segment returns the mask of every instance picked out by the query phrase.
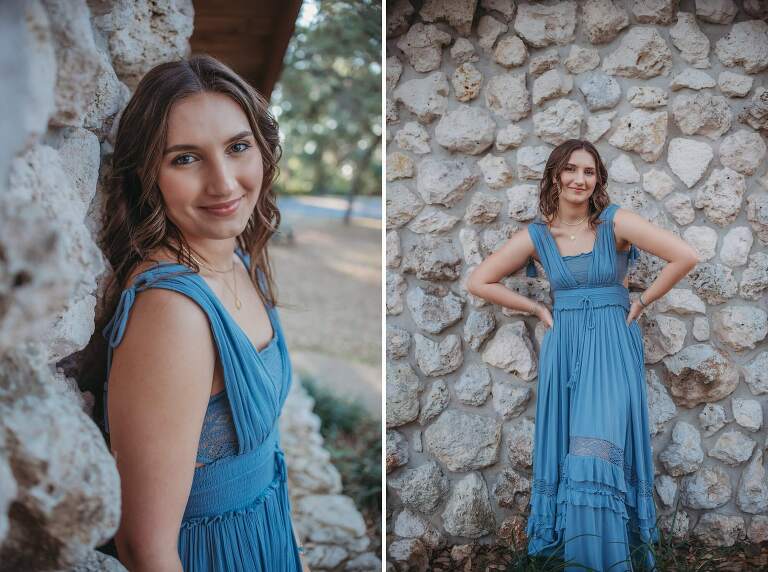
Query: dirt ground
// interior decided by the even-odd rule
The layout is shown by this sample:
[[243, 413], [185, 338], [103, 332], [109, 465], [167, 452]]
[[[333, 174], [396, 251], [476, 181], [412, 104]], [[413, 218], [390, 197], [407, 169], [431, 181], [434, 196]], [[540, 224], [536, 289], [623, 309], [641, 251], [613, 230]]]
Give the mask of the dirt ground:
[[269, 248], [276, 279], [279, 311], [295, 370], [338, 392], [342, 396], [357, 400], [379, 418], [381, 414], [381, 335], [382, 329], [381, 222], [370, 219], [352, 219], [352, 224], [346, 226], [338, 219], [283, 212], [283, 234], [290, 230], [293, 240], [279, 239]]

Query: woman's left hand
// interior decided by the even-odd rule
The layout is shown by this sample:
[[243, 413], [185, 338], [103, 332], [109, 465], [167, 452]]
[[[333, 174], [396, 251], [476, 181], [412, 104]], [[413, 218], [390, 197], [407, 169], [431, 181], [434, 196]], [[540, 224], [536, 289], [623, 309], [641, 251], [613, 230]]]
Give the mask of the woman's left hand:
[[626, 324], [628, 327], [632, 321], [638, 318], [645, 308], [637, 298], [632, 304], [627, 317]]

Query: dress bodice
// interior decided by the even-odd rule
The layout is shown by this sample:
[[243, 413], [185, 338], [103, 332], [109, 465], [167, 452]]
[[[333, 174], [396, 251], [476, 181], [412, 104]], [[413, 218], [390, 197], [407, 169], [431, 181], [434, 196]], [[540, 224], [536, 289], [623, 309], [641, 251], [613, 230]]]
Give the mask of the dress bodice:
[[[588, 252], [575, 255], [570, 255], [562, 256], [568, 269], [580, 286], [587, 284], [589, 279], [589, 273], [593, 252]], [[616, 251], [617, 279], [622, 282], [628, 271], [630, 251]]]

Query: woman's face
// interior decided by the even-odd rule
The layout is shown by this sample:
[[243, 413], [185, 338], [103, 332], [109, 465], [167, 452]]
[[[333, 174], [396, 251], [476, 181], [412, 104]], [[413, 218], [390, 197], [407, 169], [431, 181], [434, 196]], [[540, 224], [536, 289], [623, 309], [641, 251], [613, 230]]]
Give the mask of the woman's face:
[[579, 204], [589, 201], [597, 182], [597, 171], [595, 161], [592, 154], [582, 149], [577, 149], [571, 153], [568, 162], [560, 174], [560, 180], [561, 190], [560, 199]]
[[158, 185], [164, 200], [168, 217], [176, 224], [187, 240], [204, 239], [231, 239], [242, 233], [254, 209], [262, 187], [263, 173], [262, 156], [251, 130], [247, 117], [239, 105], [226, 95], [217, 93], [202, 93], [188, 97], [174, 104], [169, 115], [168, 135], [159, 175]]

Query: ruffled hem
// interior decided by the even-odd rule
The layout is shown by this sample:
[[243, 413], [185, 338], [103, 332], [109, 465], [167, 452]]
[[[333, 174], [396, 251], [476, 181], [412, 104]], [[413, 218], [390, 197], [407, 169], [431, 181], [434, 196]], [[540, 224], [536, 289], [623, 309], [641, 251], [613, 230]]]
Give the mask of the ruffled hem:
[[178, 547], [184, 572], [205, 572], [223, 570], [246, 570], [258, 572], [300, 572], [301, 565], [290, 516], [290, 504], [284, 483], [277, 478], [252, 504], [242, 509], [230, 511], [217, 515], [187, 519], [182, 522]]
[[596, 510], [609, 510], [621, 517], [627, 526], [636, 533], [643, 544], [657, 543], [659, 538], [656, 522], [656, 512], [650, 485], [628, 481], [623, 470], [612, 463], [593, 457], [568, 454], [564, 461], [557, 486], [534, 486], [530, 503], [531, 511], [527, 524], [526, 532], [529, 539], [529, 554], [537, 553], [543, 548], [552, 548], [562, 542], [567, 521], [568, 506], [585, 507]]

